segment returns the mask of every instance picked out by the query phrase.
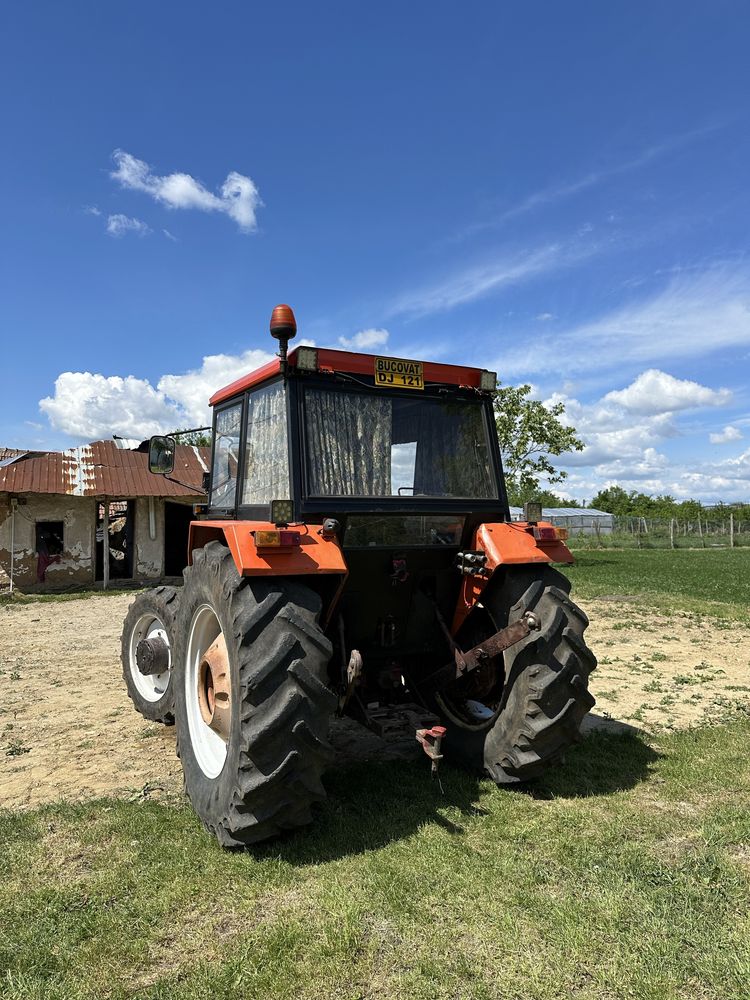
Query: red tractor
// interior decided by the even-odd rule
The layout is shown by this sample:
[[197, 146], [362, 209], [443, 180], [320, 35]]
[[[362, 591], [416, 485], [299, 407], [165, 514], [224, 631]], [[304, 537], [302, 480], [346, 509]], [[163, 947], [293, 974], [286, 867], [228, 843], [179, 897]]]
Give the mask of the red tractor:
[[[175, 722], [187, 794], [206, 827], [226, 846], [245, 846], [310, 822], [312, 806], [326, 796], [321, 778], [333, 759], [328, 733], [331, 716], [346, 714], [383, 735], [409, 719], [435, 768], [442, 756], [506, 786], [538, 777], [578, 738], [580, 722], [594, 703], [587, 681], [597, 662], [583, 639], [588, 618], [569, 598], [570, 583], [551, 564], [573, 562], [562, 530], [542, 521], [539, 505], [527, 505], [525, 522], [511, 522], [492, 408], [497, 376], [490, 371], [302, 346], [286, 354], [297, 325], [288, 305], [273, 310], [271, 333], [281, 342], [278, 357], [213, 395], [213, 448], [207, 503], [191, 526], [183, 588], [157, 588], [138, 597], [128, 612], [123, 637], [124, 678], [137, 708], [148, 718]], [[174, 439], [159, 436], [151, 440], [150, 471], [169, 474], [174, 464]]]

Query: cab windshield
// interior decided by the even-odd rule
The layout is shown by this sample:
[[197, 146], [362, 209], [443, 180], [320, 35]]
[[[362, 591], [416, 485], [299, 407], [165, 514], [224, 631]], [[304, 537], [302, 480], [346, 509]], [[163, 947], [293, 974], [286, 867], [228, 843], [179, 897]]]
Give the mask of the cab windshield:
[[443, 399], [420, 396], [416, 398], [368, 392], [335, 391], [305, 387], [305, 420], [308, 496], [423, 497], [494, 499], [498, 497], [497, 483], [493, 471], [482, 404], [479, 400]]

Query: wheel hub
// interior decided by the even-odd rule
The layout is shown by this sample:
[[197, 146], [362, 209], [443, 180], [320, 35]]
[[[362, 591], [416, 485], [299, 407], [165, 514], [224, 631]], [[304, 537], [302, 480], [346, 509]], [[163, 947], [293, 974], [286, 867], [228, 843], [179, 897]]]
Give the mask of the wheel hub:
[[206, 725], [228, 743], [230, 736], [231, 709], [229, 664], [226, 643], [222, 632], [201, 657], [198, 673], [198, 700], [201, 716]]
[[145, 676], [162, 674], [170, 668], [170, 653], [168, 643], [157, 633], [139, 641], [135, 650], [136, 665], [141, 674]]

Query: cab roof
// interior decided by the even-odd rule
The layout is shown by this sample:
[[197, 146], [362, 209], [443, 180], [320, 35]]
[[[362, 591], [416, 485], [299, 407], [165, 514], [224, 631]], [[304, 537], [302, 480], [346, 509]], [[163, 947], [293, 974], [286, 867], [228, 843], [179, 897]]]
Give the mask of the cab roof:
[[[339, 372], [374, 377], [376, 355], [358, 353], [326, 348], [314, 348], [317, 355], [317, 371], [325, 373]], [[483, 369], [422, 361], [424, 382], [480, 389]], [[208, 402], [212, 407], [220, 404], [252, 387], [270, 380], [279, 375], [281, 366], [279, 358], [275, 356], [272, 360], [214, 393]], [[302, 346], [288, 353], [288, 366], [291, 371], [297, 367], [297, 355], [300, 350], [309, 351], [314, 349]], [[412, 361], [416, 359], [402, 359], [392, 358], [391, 360]]]

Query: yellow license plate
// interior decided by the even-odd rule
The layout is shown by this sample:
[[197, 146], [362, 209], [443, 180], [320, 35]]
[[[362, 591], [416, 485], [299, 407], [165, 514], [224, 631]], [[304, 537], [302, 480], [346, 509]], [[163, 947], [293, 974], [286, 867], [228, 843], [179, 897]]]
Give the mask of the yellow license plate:
[[384, 358], [376, 357], [375, 362], [375, 385], [379, 387], [394, 387], [424, 390], [423, 369], [423, 364], [419, 362], [408, 361], [390, 358]]

